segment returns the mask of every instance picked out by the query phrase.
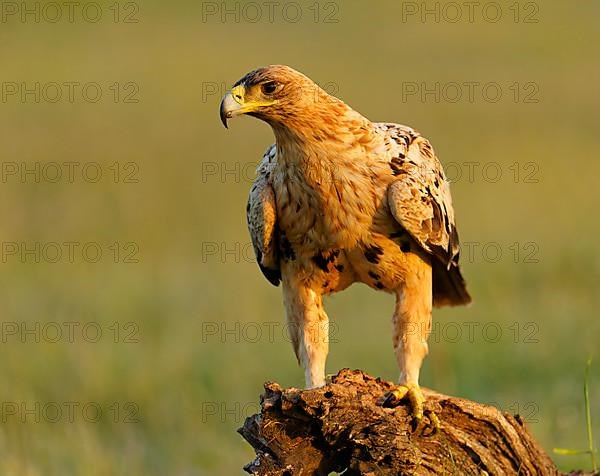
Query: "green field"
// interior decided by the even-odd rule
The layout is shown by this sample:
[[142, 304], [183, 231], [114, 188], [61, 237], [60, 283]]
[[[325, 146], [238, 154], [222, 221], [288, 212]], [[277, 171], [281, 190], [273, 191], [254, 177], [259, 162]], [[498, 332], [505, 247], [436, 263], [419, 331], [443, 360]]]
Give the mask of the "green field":
[[[235, 431], [255, 409], [265, 379], [299, 387], [304, 383], [284, 328], [280, 291], [263, 279], [250, 253], [244, 209], [255, 165], [274, 137], [266, 125], [247, 117], [232, 122], [228, 132], [219, 122], [218, 107], [223, 91], [249, 70], [265, 64], [284, 63], [299, 69], [371, 119], [409, 124], [431, 140], [451, 179], [463, 249], [461, 262], [475, 304], [467, 308], [437, 310], [422, 385], [521, 413], [545, 449], [587, 447], [582, 387], [585, 362], [593, 356], [590, 387], [596, 441], [600, 441], [600, 255], [598, 251], [600, 187], [599, 139], [600, 80], [598, 2], [499, 2], [501, 17], [483, 1], [472, 13], [459, 1], [460, 13], [441, 2], [439, 12], [421, 17], [423, 7], [435, 9], [436, 2], [282, 2], [272, 13], [260, 2], [249, 6], [244, 2], [101, 3], [101, 19], [94, 8], [75, 7], [72, 20], [64, 3], [60, 21], [55, 8], [38, 2], [39, 18], [20, 10], [37, 2], [3, 2], [0, 21], [0, 252], [0, 475], [240, 475], [254, 453]], [[328, 373], [350, 366], [390, 380], [398, 376], [389, 332], [394, 300], [358, 284], [327, 301], [333, 331]], [[553, 456], [560, 469], [591, 469], [589, 456]]]

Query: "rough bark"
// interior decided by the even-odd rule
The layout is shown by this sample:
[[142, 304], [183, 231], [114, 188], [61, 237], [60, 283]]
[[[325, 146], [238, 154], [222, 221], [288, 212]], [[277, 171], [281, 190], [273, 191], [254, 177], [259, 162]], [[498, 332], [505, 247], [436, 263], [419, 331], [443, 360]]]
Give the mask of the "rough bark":
[[344, 475], [458, 474], [463, 475], [556, 475], [560, 474], [550, 458], [532, 437], [520, 417], [501, 412], [493, 407], [423, 389], [427, 408], [436, 412], [442, 422], [439, 431], [432, 436], [427, 426], [416, 428], [405, 403], [395, 408], [383, 408], [377, 400], [394, 385], [357, 371], [343, 369], [325, 387], [309, 390], [283, 389], [276, 383], [265, 383], [265, 394], [261, 396], [261, 413], [247, 418], [239, 432], [255, 449], [256, 459], [243, 468], [250, 474], [265, 476], [320, 475], [346, 471]]

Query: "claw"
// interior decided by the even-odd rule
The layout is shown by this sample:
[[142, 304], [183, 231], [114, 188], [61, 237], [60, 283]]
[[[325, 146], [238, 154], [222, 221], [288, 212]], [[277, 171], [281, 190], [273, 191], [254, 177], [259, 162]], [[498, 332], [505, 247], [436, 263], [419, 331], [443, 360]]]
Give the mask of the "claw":
[[429, 426], [427, 427], [431, 428], [430, 432], [426, 434], [423, 435], [425, 436], [432, 436], [438, 432], [440, 428], [440, 421], [438, 417], [434, 411], [430, 410], [426, 410], [425, 415], [429, 418], [430, 422]]
[[380, 399], [378, 403], [383, 406], [391, 406], [389, 407], [397, 406], [401, 400], [405, 398], [409, 391], [408, 386], [400, 385], [393, 390], [386, 392]]
[[394, 389], [385, 393], [378, 401], [379, 404], [386, 407], [393, 407], [398, 405], [403, 399], [408, 398], [411, 409], [411, 413], [415, 421], [414, 429], [415, 431], [423, 427], [423, 416], [426, 415], [429, 420], [429, 424], [424, 426], [432, 428], [427, 434], [423, 431], [424, 436], [432, 436], [440, 429], [440, 421], [436, 414], [430, 410], [424, 410], [424, 403], [425, 399], [418, 384], [407, 384], [398, 386]]

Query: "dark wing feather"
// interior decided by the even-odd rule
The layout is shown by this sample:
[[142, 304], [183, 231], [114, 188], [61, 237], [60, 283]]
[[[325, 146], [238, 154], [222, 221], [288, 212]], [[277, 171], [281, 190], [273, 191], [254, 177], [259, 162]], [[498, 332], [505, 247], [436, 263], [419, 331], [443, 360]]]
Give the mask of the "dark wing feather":
[[277, 222], [275, 198], [273, 190], [270, 184], [270, 171], [276, 159], [276, 150], [274, 144], [266, 152], [257, 170], [257, 175], [250, 192], [247, 208], [247, 222], [258, 265], [265, 276], [273, 285], [278, 286], [281, 280], [281, 274], [279, 266], [277, 236]]

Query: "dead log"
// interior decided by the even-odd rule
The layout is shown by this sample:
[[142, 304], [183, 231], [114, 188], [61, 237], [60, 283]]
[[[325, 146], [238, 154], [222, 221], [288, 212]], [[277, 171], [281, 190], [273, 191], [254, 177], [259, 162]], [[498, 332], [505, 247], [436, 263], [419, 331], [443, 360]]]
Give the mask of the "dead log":
[[404, 404], [394, 408], [385, 408], [378, 404], [378, 399], [393, 387], [393, 383], [369, 376], [358, 370], [343, 369], [324, 387], [310, 390], [282, 389], [277, 383], [265, 383], [265, 393], [261, 397], [261, 413], [249, 417], [238, 431], [253, 447], [257, 455], [254, 461], [243, 467], [247, 473], [264, 476], [327, 475], [334, 471], [346, 475], [432, 475], [436, 474], [483, 475], [556, 475], [560, 474], [550, 458], [530, 434], [519, 415], [504, 414], [494, 407], [459, 398], [446, 396], [424, 388], [427, 408], [436, 412], [442, 422], [439, 431], [432, 436], [426, 427], [414, 428], [414, 422]]

